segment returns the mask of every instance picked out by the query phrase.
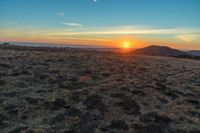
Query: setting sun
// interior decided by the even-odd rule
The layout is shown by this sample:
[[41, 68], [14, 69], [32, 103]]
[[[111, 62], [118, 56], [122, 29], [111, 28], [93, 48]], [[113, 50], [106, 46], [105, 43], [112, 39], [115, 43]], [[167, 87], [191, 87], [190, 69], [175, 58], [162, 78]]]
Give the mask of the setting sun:
[[128, 49], [126, 48], [130, 48], [131, 44], [131, 42], [129, 41], [123, 41], [122, 44], [123, 46], [121, 47]]

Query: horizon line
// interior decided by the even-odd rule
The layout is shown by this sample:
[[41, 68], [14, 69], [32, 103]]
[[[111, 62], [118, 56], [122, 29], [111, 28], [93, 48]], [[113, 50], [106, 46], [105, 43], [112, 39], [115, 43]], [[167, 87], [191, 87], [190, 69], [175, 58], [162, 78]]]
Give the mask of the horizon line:
[[[33, 44], [39, 45], [38, 46], [39, 47], [46, 47], [50, 46], [51, 47], [56, 47], [54, 48], [58, 47], [65, 48], [67, 47], [72, 48], [89, 48], [93, 49], [91, 48], [100, 49], [123, 49], [119, 47], [105, 46], [107, 45], [102, 46], [104, 45], [86, 44], [73, 44], [67, 43], [69, 44], [65, 43], [56, 43], [40, 42], [31, 42], [15, 41], [0, 41], [0, 44], [6, 43], [10, 43], [8, 44], [11, 45], [24, 46], [31, 47], [31, 45], [25, 45], [24, 43], [32, 44], [33, 47], [37, 47], [37, 46], [33, 46]], [[149, 44], [151, 45], [142, 46], [144, 47], [132, 48], [128, 48], [131, 49], [138, 49], [147, 47], [152, 46], [156, 46], [161, 47], [166, 46], [170, 48], [179, 50], [184, 51], [191, 51], [196, 50], [196, 49], [183, 49], [172, 47], [167, 45], [163, 45]], [[17, 44], [11, 44], [13, 43], [19, 43]], [[22, 43], [22, 45], [19, 44]], [[197, 49], [198, 50], [200, 50], [200, 49]], [[44, 46], [41, 46], [42, 45]]]

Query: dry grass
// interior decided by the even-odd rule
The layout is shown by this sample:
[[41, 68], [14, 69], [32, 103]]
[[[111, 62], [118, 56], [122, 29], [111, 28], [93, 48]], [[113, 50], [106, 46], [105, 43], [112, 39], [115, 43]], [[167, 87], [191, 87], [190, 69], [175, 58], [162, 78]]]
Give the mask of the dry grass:
[[137, 133], [183, 133], [187, 132], [196, 133], [200, 131], [200, 86], [200, 62], [191, 60], [180, 59], [160, 57], [136, 56], [135, 55], [89, 51], [74, 49], [57, 49], [55, 50], [49, 49], [25, 48], [24, 50], [12, 47], [7, 49], [0, 48], [0, 132], [56, 132], [77, 133], [75, 132], [86, 133], [100, 132]]

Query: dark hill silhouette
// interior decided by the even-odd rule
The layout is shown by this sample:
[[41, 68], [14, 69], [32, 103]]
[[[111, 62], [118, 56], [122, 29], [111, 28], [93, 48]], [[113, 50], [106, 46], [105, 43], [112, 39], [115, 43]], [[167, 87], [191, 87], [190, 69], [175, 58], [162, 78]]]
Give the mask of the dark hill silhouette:
[[161, 46], [151, 45], [153, 46], [144, 47], [146, 48], [137, 49], [133, 52], [136, 54], [145, 55], [160, 56], [174, 57], [178, 57], [178, 56], [187, 54], [188, 53], [179, 50], [170, 48], [170, 47], [165, 46]]
[[200, 56], [200, 51], [198, 50], [192, 50], [194, 51], [189, 51], [188, 53], [195, 56]]

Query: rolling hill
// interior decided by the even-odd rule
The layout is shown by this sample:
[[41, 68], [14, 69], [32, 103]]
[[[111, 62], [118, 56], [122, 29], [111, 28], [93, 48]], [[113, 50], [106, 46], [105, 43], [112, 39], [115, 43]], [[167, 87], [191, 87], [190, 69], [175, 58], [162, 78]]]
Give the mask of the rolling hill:
[[134, 52], [134, 53], [142, 55], [147, 55], [158, 56], [162, 56], [175, 57], [183, 54], [187, 54], [185, 52], [175, 49], [173, 49], [169, 47], [165, 46], [160, 46], [152, 45], [144, 48], [138, 49], [137, 48]]
[[133, 53], [135, 54], [142, 55], [157, 56], [173, 57], [181, 58], [194, 59], [200, 59], [200, 52], [198, 51], [183, 51], [175, 49], [165, 46], [160, 46], [153, 45], [139, 49], [134, 50]]

